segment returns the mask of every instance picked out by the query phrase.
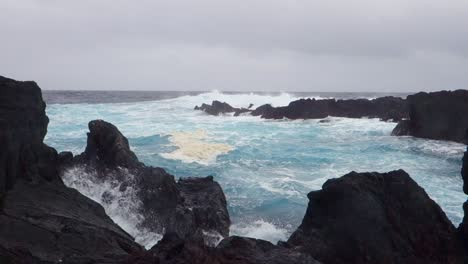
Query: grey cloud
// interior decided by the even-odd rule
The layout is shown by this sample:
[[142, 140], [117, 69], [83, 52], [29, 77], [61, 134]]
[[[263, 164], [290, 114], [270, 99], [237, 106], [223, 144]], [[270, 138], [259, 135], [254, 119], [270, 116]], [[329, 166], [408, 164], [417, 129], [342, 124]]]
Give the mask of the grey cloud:
[[201, 0], [158, 1], [90, 0], [75, 1], [41, 0], [5, 0], [0, 3], [3, 13], [0, 19], [0, 31], [3, 37], [0, 43], [0, 74], [22, 79], [36, 79], [42, 87], [51, 89], [196, 90], [243, 90], [370, 91], [410, 91], [467, 88], [468, 80], [468, 2], [464, 0], [439, 1], [435, 0], [360, 0], [356, 1], [264, 0], [239, 1]]

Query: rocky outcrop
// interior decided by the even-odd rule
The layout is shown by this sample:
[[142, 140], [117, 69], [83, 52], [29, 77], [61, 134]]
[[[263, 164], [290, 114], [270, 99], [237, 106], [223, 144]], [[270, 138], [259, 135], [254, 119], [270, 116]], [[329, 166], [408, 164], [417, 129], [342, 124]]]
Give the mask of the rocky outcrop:
[[462, 168], [461, 173], [463, 181], [463, 190], [465, 194], [468, 194], [468, 148], [464, 155], [462, 161]]
[[45, 113], [45, 104], [42, 99], [41, 91], [35, 82], [20, 82], [0, 76], [0, 144], [3, 148], [0, 152], [0, 195], [12, 188], [18, 179], [23, 179], [28, 181], [35, 182], [58, 180], [59, 176], [55, 164], [57, 154], [55, 150], [42, 143], [47, 131], [48, 119]]
[[0, 263], [110, 263], [114, 263], [142, 249], [139, 245], [134, 242], [132, 237], [115, 224], [105, 213], [103, 208], [98, 204], [84, 196], [77, 191], [66, 187], [60, 182], [49, 182], [36, 185], [20, 179], [3, 199], [2, 211], [0, 215]]
[[221, 102], [215, 100], [214, 102], [213, 100], [211, 105], [206, 104], [202, 104], [199, 108], [199, 106], [195, 106], [194, 110], [200, 110], [205, 112], [208, 114], [217, 116], [217, 115], [229, 113], [234, 113], [234, 116], [238, 116], [244, 113], [247, 113], [253, 111], [250, 109], [253, 105], [254, 104], [250, 104], [248, 108], [237, 108], [233, 107], [225, 102]]
[[108, 167], [109, 168], [117, 167], [132, 168], [142, 166], [143, 164], [139, 162], [137, 157], [130, 149], [128, 141], [115, 126], [109, 123], [98, 120], [94, 121], [90, 121], [88, 125], [90, 131], [88, 134], [86, 150], [79, 156], [77, 158], [93, 166], [99, 166], [104, 168]]
[[320, 119], [329, 116], [355, 118], [369, 117], [370, 118], [379, 118], [386, 121], [391, 120], [397, 121], [407, 117], [408, 113], [405, 100], [401, 98], [393, 97], [383, 97], [372, 100], [362, 99], [339, 100], [331, 99], [320, 100], [310, 99], [302, 99], [291, 102], [288, 106], [280, 107], [273, 107], [270, 105], [265, 105], [258, 108], [251, 115], [259, 115], [263, 118], [270, 119], [280, 119], [284, 118], [293, 119]]
[[208, 247], [198, 241], [180, 239], [176, 234], [166, 234], [162, 240], [148, 252], [143, 252], [140, 254], [136, 254], [122, 263], [129, 264], [151, 264], [155, 263], [174, 264], [183, 264], [187, 263], [198, 264], [203, 264], [207, 263], [214, 264], [320, 264], [310, 256], [281, 246], [274, 245], [269, 242], [261, 240], [233, 236], [225, 239], [215, 248]]
[[127, 138], [113, 125], [101, 120], [96, 120], [89, 123], [88, 143], [85, 152], [74, 158], [72, 164], [67, 167], [83, 166], [87, 170], [97, 171], [97, 175], [102, 181], [115, 180], [121, 183], [121, 192], [130, 187], [134, 188], [141, 203], [140, 211], [144, 218], [141, 226], [156, 233], [175, 232], [182, 238], [197, 237], [203, 237], [207, 243], [214, 243], [216, 239], [228, 236], [230, 223], [225, 196], [219, 184], [213, 180], [213, 177], [180, 179], [177, 183], [174, 177], [161, 168], [146, 166], [138, 160], [136, 156], [130, 149]]
[[254, 110], [251, 113], [252, 116], [257, 116], [270, 115], [272, 114], [269, 114], [273, 112], [275, 108], [270, 104], [266, 104], [258, 107]]
[[397, 121], [408, 117], [408, 111], [405, 99], [394, 97], [382, 97], [373, 100], [363, 99], [340, 100], [330, 99], [321, 100], [311, 99], [302, 99], [291, 102], [288, 106], [278, 107], [274, 107], [269, 104], [263, 105], [252, 111], [244, 108], [234, 108], [226, 103], [221, 103], [217, 101], [213, 101], [212, 106], [204, 104], [200, 107], [195, 107], [196, 110], [203, 110], [209, 114], [216, 115], [223, 113], [235, 112], [235, 116], [241, 113], [250, 112], [254, 116], [260, 116], [266, 119], [281, 119], [285, 118], [292, 119], [321, 119], [328, 116], [358, 118], [366, 117], [373, 118], [379, 118], [386, 121], [390, 120]]
[[[20, 82], [0, 77], [0, 141], [3, 149], [0, 153], [0, 263], [180, 263], [277, 263], [318, 263], [315, 259], [328, 263], [463, 263], [466, 252], [458, 238], [468, 242], [464, 219], [457, 232], [440, 208], [403, 170], [386, 173], [351, 173], [340, 178], [327, 181], [322, 190], [309, 193], [309, 205], [301, 225], [286, 242], [275, 245], [262, 240], [238, 237], [226, 237], [215, 247], [217, 236], [228, 236], [230, 222], [224, 194], [212, 177], [181, 179], [177, 181], [162, 168], [144, 166], [131, 150], [128, 141], [114, 125], [100, 120], [90, 122], [87, 147], [84, 153], [75, 157], [69, 152], [58, 153], [43, 143], [48, 121], [39, 87], [33, 82]], [[86, 170], [96, 171], [98, 180], [118, 180], [120, 189], [136, 188], [145, 220], [142, 225], [152, 231], [166, 233], [163, 239], [148, 252], [136, 244], [131, 237], [108, 217], [100, 205], [64, 185], [60, 177], [60, 172], [74, 166], [82, 166]], [[262, 106], [252, 113], [278, 117], [285, 113], [294, 118], [315, 117], [332, 110], [357, 118], [367, 111], [366, 101], [359, 102], [360, 108], [353, 104], [340, 103], [340, 112], [326, 101], [320, 102], [301, 101], [293, 104], [290, 109]], [[468, 178], [468, 154], [464, 154], [462, 176], [464, 180]], [[310, 105], [319, 105], [317, 112], [309, 110]], [[400, 113], [387, 112], [387, 116], [399, 117]]]
[[444, 91], [428, 93], [423, 92], [408, 96], [407, 99], [409, 106], [409, 120], [403, 126], [407, 129], [396, 128], [393, 133], [395, 135], [410, 135], [416, 137], [440, 140], [447, 140], [464, 143], [468, 143], [468, 138], [465, 137], [468, 131], [468, 104], [468, 90], [458, 90], [456, 91]]
[[45, 113], [45, 104], [42, 100], [40, 88], [33, 82], [20, 82], [0, 77], [0, 140], [2, 147], [0, 154], [0, 263], [113, 263], [141, 249], [130, 236], [114, 223], [105, 213], [102, 207], [73, 189], [66, 188], [59, 176], [58, 164], [60, 159], [55, 150], [42, 143], [47, 130], [48, 119]]
[[400, 121], [399, 121], [396, 127], [392, 130], [391, 135], [394, 136], [409, 136], [411, 132], [410, 129], [411, 124], [410, 120], [402, 120]]
[[206, 104], [202, 104], [199, 108], [197, 105], [194, 109], [203, 111], [211, 115], [217, 115], [227, 113], [232, 113], [236, 111], [237, 109], [224, 102], [216, 101], [217, 100], [213, 101], [211, 105]]
[[306, 214], [300, 227], [292, 234], [287, 243], [294, 249], [307, 253], [323, 263], [337, 264], [354, 263], [463, 263], [464, 254], [456, 237], [455, 228], [437, 204], [429, 198], [425, 191], [412, 180], [406, 172], [400, 170], [387, 173], [359, 173], [353, 172], [337, 179], [328, 180], [319, 191], [314, 191], [308, 194], [309, 202]]
[[[467, 250], [468, 252], [468, 199], [463, 205], [464, 217], [458, 228], [458, 231], [461, 238], [464, 243], [465, 250]], [[468, 148], [467, 150], [464, 154], [462, 161], [462, 165], [461, 174], [463, 181], [463, 190], [465, 194], [468, 194]]]

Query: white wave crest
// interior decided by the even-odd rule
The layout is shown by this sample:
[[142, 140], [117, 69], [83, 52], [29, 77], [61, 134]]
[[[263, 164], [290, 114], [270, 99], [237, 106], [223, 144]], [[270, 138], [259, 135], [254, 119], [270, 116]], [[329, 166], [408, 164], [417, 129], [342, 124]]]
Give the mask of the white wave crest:
[[[129, 186], [123, 191], [120, 190], [121, 183], [114, 180], [109, 180], [101, 181], [94, 172], [86, 172], [82, 167], [74, 167], [65, 171], [62, 176], [64, 183], [69, 187], [77, 189], [81, 193], [91, 199], [101, 204], [111, 219], [127, 232], [134, 237], [136, 242], [148, 248], [150, 248], [162, 238], [161, 234], [155, 233], [139, 226], [144, 217], [140, 214], [139, 209], [141, 205], [141, 201], [137, 198], [135, 189]], [[131, 174], [128, 174], [128, 178], [135, 177]]]
[[279, 241], [286, 241], [288, 237], [288, 232], [286, 229], [280, 228], [269, 222], [262, 220], [257, 220], [251, 223], [240, 223], [231, 225], [230, 230], [230, 234], [233, 235], [248, 237], [270, 241], [270, 242], [275, 244]]
[[213, 91], [196, 95], [191, 95], [183, 96], [176, 98], [165, 100], [169, 102], [178, 104], [181, 103], [192, 108], [196, 105], [199, 105], [203, 103], [210, 103], [214, 100], [216, 100], [227, 103], [234, 107], [243, 107], [247, 108], [250, 104], [254, 104], [253, 108], [266, 104], [270, 104], [274, 106], [286, 106], [291, 102], [299, 99], [304, 98], [327, 99], [324, 97], [317, 96], [299, 97], [292, 94], [283, 92], [274, 94], [244, 93], [225, 93], [215, 90]]

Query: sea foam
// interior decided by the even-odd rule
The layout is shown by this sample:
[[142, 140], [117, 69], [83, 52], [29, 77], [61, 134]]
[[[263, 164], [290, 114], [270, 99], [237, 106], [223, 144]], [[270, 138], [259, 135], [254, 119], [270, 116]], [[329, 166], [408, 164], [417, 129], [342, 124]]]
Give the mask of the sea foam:
[[[156, 101], [108, 104], [49, 105], [47, 111], [50, 121], [46, 142], [60, 151], [71, 150], [75, 153], [81, 153], [86, 145], [87, 122], [94, 119], [103, 119], [116, 125], [129, 140], [131, 148], [145, 164], [162, 167], [175, 176], [202, 176], [213, 175], [225, 192], [233, 225], [230, 233], [269, 239], [273, 241], [287, 237], [300, 223], [307, 207], [307, 193], [317, 190], [329, 179], [339, 177], [352, 171], [376, 171], [383, 172], [399, 169], [407, 171], [445, 211], [452, 222], [457, 226], [463, 218], [462, 204], [467, 200], [462, 190], [462, 180], [460, 175], [461, 159], [466, 146], [461, 144], [406, 137], [394, 137], [390, 135], [396, 124], [372, 119], [328, 118], [330, 122], [321, 124], [318, 120], [267, 120], [256, 117], [211, 116], [201, 111], [194, 111], [193, 106], [217, 100], [224, 101], [236, 107], [247, 107], [251, 102], [257, 106], [268, 103], [279, 107], [301, 97], [287, 93], [270, 95], [250, 93], [230, 94], [214, 91], [206, 93]], [[131, 193], [123, 194], [108, 204], [101, 198], [105, 190], [117, 190], [113, 183], [95, 183], [79, 171], [67, 176], [66, 182], [102, 204], [111, 218], [140, 241], [146, 241], [145, 232], [138, 229], [138, 203], [125, 203], [133, 199]], [[149, 239], [157, 238], [157, 235], [149, 235]], [[140, 242], [150, 246], [154, 242]]]
[[194, 162], [206, 165], [215, 161], [217, 156], [228, 153], [229, 151], [233, 150], [233, 147], [227, 144], [222, 143], [210, 142], [208, 140], [209, 138], [205, 130], [198, 130], [193, 132], [172, 132], [169, 137], [170, 144], [178, 148], [170, 153], [162, 153], [161, 156], [168, 159], [174, 159], [189, 163]]

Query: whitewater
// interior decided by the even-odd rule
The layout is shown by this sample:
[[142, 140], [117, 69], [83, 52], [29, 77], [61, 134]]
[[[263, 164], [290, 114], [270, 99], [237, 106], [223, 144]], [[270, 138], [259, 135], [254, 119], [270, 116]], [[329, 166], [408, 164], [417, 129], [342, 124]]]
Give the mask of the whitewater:
[[[48, 104], [47, 111], [50, 121], [46, 142], [60, 151], [71, 151], [75, 154], [81, 153], [86, 145], [87, 123], [94, 119], [102, 119], [112, 123], [128, 138], [132, 149], [141, 161], [148, 165], [162, 167], [177, 177], [201, 177], [212, 175], [221, 185], [225, 193], [232, 222], [231, 234], [265, 239], [274, 242], [287, 239], [300, 223], [307, 207], [307, 193], [319, 189], [327, 179], [339, 177], [351, 171], [363, 172], [370, 171], [384, 172], [399, 169], [407, 171], [443, 209], [452, 222], [457, 226], [463, 218], [462, 205], [465, 200], [462, 190], [461, 161], [465, 146], [457, 143], [394, 136], [389, 135], [396, 124], [375, 119], [354, 119], [329, 117], [326, 123], [315, 120], [265, 120], [247, 115], [236, 117], [231, 115], [213, 116], [192, 109], [197, 105], [215, 100], [225, 101], [235, 107], [247, 107], [252, 103], [256, 107], [266, 103], [276, 106], [286, 105], [301, 96], [286, 93], [271, 95], [251, 93], [228, 94], [216, 92], [182, 95], [168, 99], [122, 103], [96, 103]], [[161, 238], [161, 234], [152, 233], [138, 227], [142, 217], [137, 213], [139, 204], [131, 188], [122, 193], [118, 191], [120, 184], [113, 182], [97, 183], [92, 176], [76, 167], [64, 174], [64, 182], [101, 204], [112, 219], [143, 245], [150, 247]], [[325, 97], [314, 96], [319, 100]]]

